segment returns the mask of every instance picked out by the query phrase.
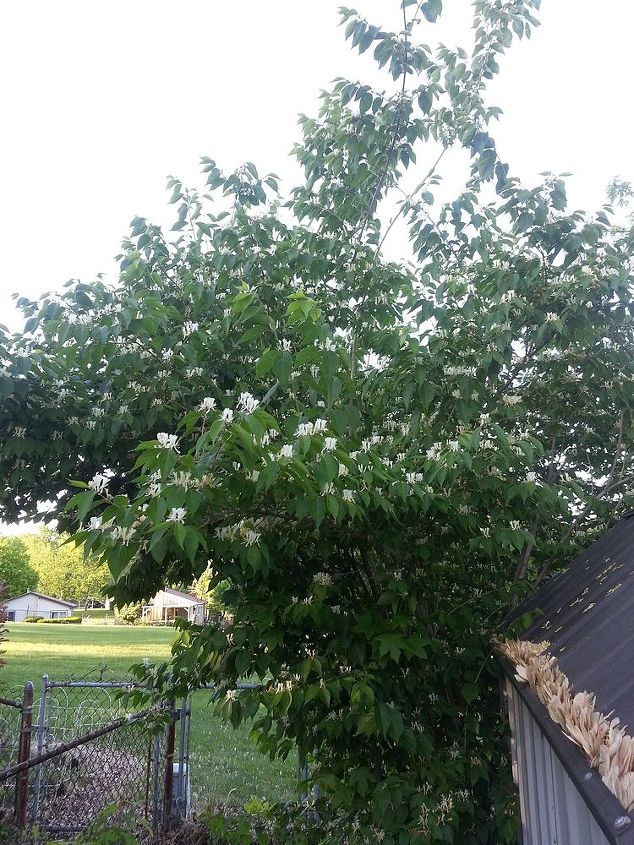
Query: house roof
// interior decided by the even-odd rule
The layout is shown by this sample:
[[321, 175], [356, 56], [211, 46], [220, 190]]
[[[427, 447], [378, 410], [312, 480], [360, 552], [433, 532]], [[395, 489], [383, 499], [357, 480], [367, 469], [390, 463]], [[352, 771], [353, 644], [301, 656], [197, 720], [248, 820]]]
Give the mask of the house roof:
[[29, 596], [36, 596], [59, 604], [69, 608], [72, 608], [76, 606], [76, 602], [67, 601], [35, 591], [28, 591], [26, 593], [4, 599], [1, 602], [4, 603]]
[[544, 583], [529, 599], [519, 606], [513, 616], [517, 618], [527, 612], [537, 612], [537, 617], [520, 636], [524, 640], [549, 642], [548, 653], [556, 657], [560, 667], [577, 691], [585, 690], [596, 694], [597, 709], [604, 713], [613, 712], [626, 724], [634, 727], [634, 672], [630, 669], [634, 643], [634, 513], [628, 515], [581, 554], [562, 572]]
[[162, 589], [164, 590], [159, 591], [175, 597], [185, 599], [192, 602], [196, 604], [203, 604], [204, 602], [198, 597], [192, 594], [177, 590], [169, 588]]

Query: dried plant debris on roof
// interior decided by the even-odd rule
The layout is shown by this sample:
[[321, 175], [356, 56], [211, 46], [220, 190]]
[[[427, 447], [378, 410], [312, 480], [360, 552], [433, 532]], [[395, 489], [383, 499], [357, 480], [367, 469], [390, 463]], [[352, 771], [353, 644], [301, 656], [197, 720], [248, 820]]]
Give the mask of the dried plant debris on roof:
[[584, 691], [574, 693], [567, 677], [560, 669], [556, 658], [547, 653], [548, 642], [535, 643], [521, 640], [506, 640], [497, 644], [498, 651], [514, 665], [516, 681], [527, 685], [543, 704], [552, 720], [561, 727], [565, 735], [583, 751], [591, 767], [598, 770], [604, 783], [615, 796], [627, 812], [634, 810], [634, 738], [627, 733], [625, 727], [619, 727], [620, 719], [609, 714], [605, 715], [595, 710], [596, 696]]

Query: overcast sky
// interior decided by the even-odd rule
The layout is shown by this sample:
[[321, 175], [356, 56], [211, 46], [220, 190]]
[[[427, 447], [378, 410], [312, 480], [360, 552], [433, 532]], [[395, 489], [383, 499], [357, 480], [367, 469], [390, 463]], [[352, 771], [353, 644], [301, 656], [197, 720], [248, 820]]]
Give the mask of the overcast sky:
[[[287, 154], [297, 137], [296, 113], [316, 113], [318, 92], [338, 75], [367, 80], [371, 61], [352, 57], [338, 28], [337, 0], [108, 0], [22, 0], [0, 6], [0, 156], [2, 164], [2, 194], [0, 200], [0, 321], [17, 328], [19, 322], [10, 295], [14, 291], [34, 297], [76, 276], [88, 281], [99, 272], [113, 273], [113, 259], [132, 216], [139, 214], [161, 222], [165, 217], [165, 178], [169, 173], [194, 182], [200, 155], [211, 155], [227, 170], [247, 159], [290, 180], [295, 175]], [[502, 154], [521, 177], [531, 182], [541, 170], [572, 171], [568, 192], [573, 206], [594, 209], [604, 201], [606, 184], [617, 173], [633, 180], [631, 107], [634, 4], [624, 0], [543, 0], [542, 25], [531, 40], [517, 43], [504, 60], [501, 79], [492, 86], [488, 99], [506, 112], [495, 133]], [[417, 32], [433, 43], [436, 31], [451, 45], [465, 42], [470, 4], [465, 0], [445, 0], [447, 15], [441, 29]], [[375, 22], [397, 26], [398, 0], [359, 0], [355, 6]]]

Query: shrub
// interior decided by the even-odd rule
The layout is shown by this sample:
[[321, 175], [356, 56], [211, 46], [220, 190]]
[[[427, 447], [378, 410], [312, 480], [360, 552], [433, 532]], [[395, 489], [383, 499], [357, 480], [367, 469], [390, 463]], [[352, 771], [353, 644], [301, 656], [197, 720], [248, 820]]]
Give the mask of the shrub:
[[70, 616], [71, 617], [53, 618], [43, 618], [41, 617], [36, 620], [38, 623], [51, 624], [81, 624], [82, 620], [80, 617]]
[[36, 615], [33, 615], [25, 617], [23, 621], [26, 623], [35, 623], [43, 620], [43, 617]]
[[140, 620], [141, 614], [141, 603], [128, 603], [115, 608], [115, 619], [121, 624], [131, 625], [135, 624]]

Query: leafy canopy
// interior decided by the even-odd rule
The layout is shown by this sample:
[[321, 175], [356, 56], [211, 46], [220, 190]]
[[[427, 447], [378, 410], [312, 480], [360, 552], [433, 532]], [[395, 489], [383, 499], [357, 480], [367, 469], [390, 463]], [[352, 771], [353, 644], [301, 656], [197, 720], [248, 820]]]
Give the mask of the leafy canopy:
[[[119, 601], [147, 598], [163, 585], [198, 579], [212, 561], [212, 588], [221, 581], [234, 618], [205, 628], [183, 627], [171, 667], [175, 690], [214, 680], [219, 711], [234, 723], [255, 718], [254, 734], [263, 753], [285, 756], [296, 746], [321, 790], [318, 820], [304, 831], [305, 815], [285, 820], [287, 841], [430, 842], [511, 842], [517, 828], [489, 639], [509, 600], [632, 502], [632, 233], [612, 226], [609, 207], [594, 216], [567, 212], [564, 179], [550, 173], [533, 189], [521, 185], [497, 151], [491, 127], [500, 110], [485, 103], [485, 89], [513, 38], [531, 35], [538, 0], [476, 1], [471, 51], [428, 45], [442, 2], [404, 0], [401, 29], [391, 32], [343, 8], [346, 38], [386, 71], [387, 91], [341, 78], [323, 95], [319, 116], [301, 119], [302, 138], [294, 150], [305, 180], [282, 197], [275, 174], [260, 174], [252, 162], [227, 175], [215, 161], [203, 158], [203, 191], [169, 180], [177, 216], [171, 237], [141, 217], [123, 244], [119, 284], [71, 282], [63, 294], [21, 304], [27, 319], [24, 335], [1, 338], [3, 517], [35, 514], [39, 500], [54, 500], [63, 526], [79, 520], [78, 543], [108, 563]], [[449, 150], [468, 154], [464, 188], [453, 202], [437, 205], [438, 184]], [[398, 263], [385, 258], [385, 239], [404, 223], [413, 254]], [[261, 678], [263, 687], [237, 695], [232, 686], [241, 675]]]
[[38, 573], [31, 564], [27, 546], [20, 537], [2, 537], [0, 541], [0, 581], [4, 583], [3, 598], [9, 598], [21, 595], [38, 587]]

